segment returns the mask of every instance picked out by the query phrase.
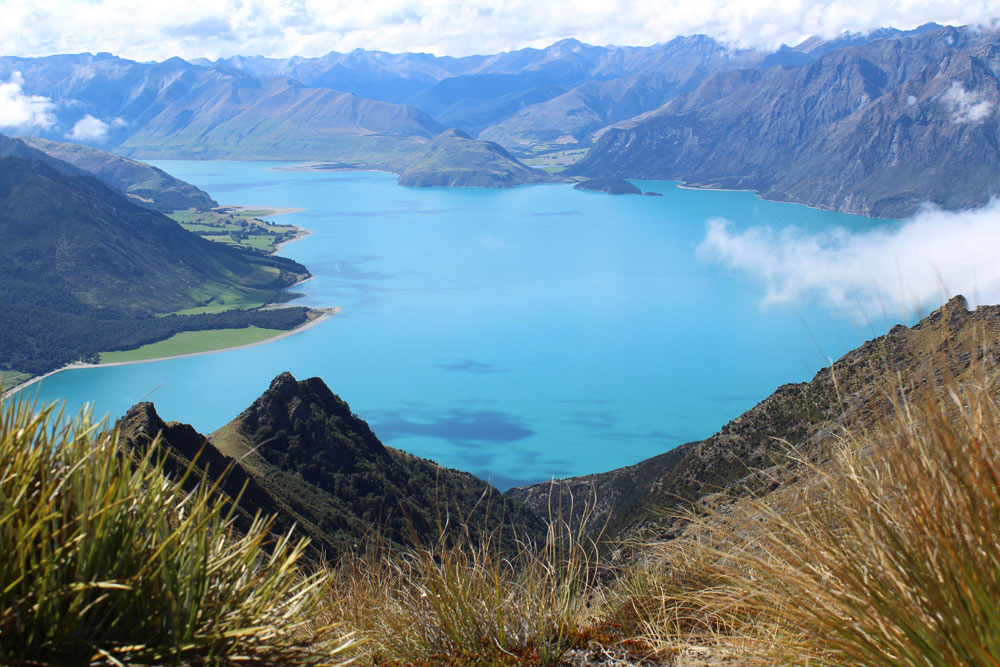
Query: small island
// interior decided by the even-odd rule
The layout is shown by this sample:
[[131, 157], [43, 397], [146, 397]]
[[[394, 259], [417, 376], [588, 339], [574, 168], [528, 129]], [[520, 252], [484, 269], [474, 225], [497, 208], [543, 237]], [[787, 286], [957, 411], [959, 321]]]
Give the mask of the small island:
[[610, 178], [595, 178], [582, 181], [574, 185], [574, 189], [592, 191], [597, 191], [615, 195], [630, 194], [640, 195], [643, 192], [637, 187], [624, 179]]

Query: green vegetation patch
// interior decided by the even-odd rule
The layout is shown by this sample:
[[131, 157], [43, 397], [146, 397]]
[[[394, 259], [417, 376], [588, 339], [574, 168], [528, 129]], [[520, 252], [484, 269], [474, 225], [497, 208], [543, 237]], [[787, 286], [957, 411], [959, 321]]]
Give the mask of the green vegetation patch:
[[34, 376], [30, 374], [11, 370], [0, 370], [0, 387], [4, 390], [13, 387], [29, 380]]
[[116, 317], [97, 311], [80, 315], [61, 313], [33, 306], [4, 304], [10, 315], [6, 323], [10, 335], [0, 338], [0, 369], [24, 371], [40, 374], [75, 361], [97, 362], [101, 352], [133, 349], [170, 338], [179, 332], [240, 329], [252, 326], [269, 330], [290, 330], [306, 322], [310, 311], [302, 307], [293, 307], [252, 311], [232, 310], [220, 313], [155, 317]]
[[279, 244], [292, 239], [300, 231], [298, 227], [291, 225], [279, 225], [264, 220], [260, 218], [272, 212], [268, 209], [238, 210], [221, 207], [204, 211], [192, 209], [177, 210], [167, 216], [177, 222], [185, 229], [209, 240], [252, 249], [268, 253], [274, 252]]
[[114, 363], [158, 358], [216, 350], [259, 342], [283, 333], [283, 330], [259, 328], [253, 325], [245, 328], [182, 332], [174, 335], [167, 339], [156, 343], [148, 344], [132, 350], [112, 352], [100, 353], [100, 363]]

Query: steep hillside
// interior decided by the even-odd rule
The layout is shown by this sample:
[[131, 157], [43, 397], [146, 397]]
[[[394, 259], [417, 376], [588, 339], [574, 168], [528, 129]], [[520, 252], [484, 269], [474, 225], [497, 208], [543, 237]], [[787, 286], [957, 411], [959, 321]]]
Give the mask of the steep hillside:
[[574, 174], [681, 180], [708, 187], [754, 189], [766, 197], [875, 216], [904, 217], [927, 201], [951, 209], [981, 205], [1000, 192], [1000, 125], [996, 119], [1000, 96], [1000, 32], [940, 27], [928, 32], [838, 49], [803, 67], [723, 72], [711, 76], [695, 90], [678, 97], [661, 108], [608, 129], [585, 158], [570, 169]]
[[50, 156], [63, 161], [96, 176], [107, 185], [130, 198], [135, 203], [165, 213], [183, 209], [207, 210], [219, 205], [206, 192], [190, 184], [173, 177], [158, 168], [104, 151], [79, 144], [54, 142], [38, 138], [26, 137], [22, 141]]
[[519, 185], [535, 183], [561, 182], [565, 179], [549, 175], [542, 171], [528, 167], [513, 157], [497, 144], [475, 140], [460, 130], [448, 130], [437, 136], [416, 154], [400, 173], [398, 184], [406, 186], [427, 187], [443, 186], [452, 187], [484, 187], [507, 188]]
[[[466, 520], [474, 532], [505, 526], [510, 533], [534, 540], [544, 533], [542, 522], [515, 502], [504, 502], [495, 488], [467, 473], [443, 468], [431, 462], [382, 445], [366, 423], [351, 412], [349, 406], [316, 377], [299, 382], [286, 372], [272, 382], [267, 391], [230, 423], [210, 435], [200, 466], [207, 466], [210, 478], [233, 466], [224, 488], [233, 498], [245, 482], [249, 487], [239, 501], [244, 514], [278, 512], [278, 530], [287, 530], [294, 523], [331, 557], [378, 535], [395, 545], [435, 542], [443, 529], [450, 533]], [[190, 461], [206, 439], [185, 425], [163, 423], [149, 403], [133, 407], [119, 425], [125, 438], [137, 446], [146, 447], [151, 437], [161, 432], [174, 470]]]
[[[741, 497], [775, 488], [779, 482], [792, 481], [792, 476], [777, 480], [755, 473], [787, 460], [788, 445], [820, 457], [846, 427], [864, 429], [889, 408], [886, 397], [899, 388], [936, 390], [943, 378], [972, 379], [979, 363], [987, 374], [1000, 367], [1000, 306], [982, 306], [969, 312], [965, 298], [958, 296], [911, 328], [898, 325], [885, 335], [866, 343], [817, 373], [810, 382], [784, 385], [752, 409], [725, 425], [719, 432], [704, 441], [690, 443], [630, 467], [555, 483], [560, 494], [571, 493], [576, 500], [597, 498], [597, 524], [608, 520], [609, 534], [622, 536], [644, 527], [673, 527], [671, 512], [724, 491]], [[548, 483], [510, 489], [505, 495], [536, 510], [547, 507], [552, 486]]]
[[[228, 300], [257, 300], [262, 303], [279, 299], [285, 288], [309, 275], [305, 268], [292, 260], [249, 252], [207, 241], [185, 230], [161, 214], [131, 203], [92, 176], [69, 175], [33, 159], [0, 157], [0, 279], [5, 287], [0, 297], [6, 319], [0, 343], [0, 369], [41, 372], [98, 352], [152, 342], [184, 329], [186, 320], [153, 316]], [[285, 322], [280, 328], [289, 328], [305, 320], [304, 308], [287, 313], [245, 313], [237, 317], [202, 316], [192, 328], [246, 326], [254, 321]]]

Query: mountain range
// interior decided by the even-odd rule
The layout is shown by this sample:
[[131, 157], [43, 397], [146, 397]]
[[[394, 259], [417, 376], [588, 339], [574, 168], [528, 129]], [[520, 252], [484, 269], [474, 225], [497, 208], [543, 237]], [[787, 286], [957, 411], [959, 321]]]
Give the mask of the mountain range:
[[[566, 171], [567, 176], [674, 179], [705, 187], [754, 189], [766, 197], [875, 216], [905, 217], [927, 201], [948, 209], [980, 205], [999, 192], [997, 30], [945, 27], [929, 24], [910, 31], [888, 29], [830, 40], [815, 38], [773, 51], [731, 48], [701, 34], [647, 47], [592, 46], [567, 39], [545, 48], [460, 58], [361, 50], [312, 58], [233, 57], [228, 59], [139, 63], [105, 54], [0, 59], [0, 77], [22, 82], [23, 92], [51, 100], [53, 124], [15, 130], [57, 140], [89, 123], [78, 140], [125, 156], [146, 158], [307, 160], [347, 168], [379, 168], [403, 175], [410, 184], [511, 185], [539, 182], [521, 159], [533, 158], [558, 168], [589, 152]], [[456, 155], [435, 174], [410, 166], [428, 158], [428, 143], [447, 129], [456, 129], [473, 141], [497, 143], [508, 152], [475, 177], [477, 159], [496, 150], [487, 145], [439, 155]], [[451, 133], [443, 141], [469, 148]], [[498, 168], [510, 177], [495, 178]]]
[[902, 217], [913, 213], [924, 201], [949, 209], [983, 205], [1000, 190], [1000, 124], [996, 118], [1000, 97], [1000, 32], [944, 27], [924, 33], [837, 49], [802, 67], [719, 72], [660, 108], [604, 130], [594, 148], [568, 173], [682, 180], [698, 186], [756, 190], [766, 197], [873, 216]]

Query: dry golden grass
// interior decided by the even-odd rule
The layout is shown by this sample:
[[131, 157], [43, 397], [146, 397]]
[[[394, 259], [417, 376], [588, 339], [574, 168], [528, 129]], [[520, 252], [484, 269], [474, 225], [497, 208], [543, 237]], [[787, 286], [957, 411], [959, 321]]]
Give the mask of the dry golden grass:
[[1000, 664], [1000, 414], [994, 385], [983, 380], [977, 383], [945, 382], [941, 392], [924, 387], [909, 400], [890, 393], [888, 416], [871, 431], [842, 434], [831, 460], [818, 464], [788, 448], [803, 481], [761, 499], [740, 502], [730, 511], [699, 522], [683, 540], [651, 546], [651, 556], [624, 577], [618, 615], [630, 619], [636, 631], [662, 646], [715, 645], [760, 664], [957, 666]]
[[560, 521], [553, 521], [542, 546], [517, 542], [515, 548], [505, 547], [500, 535], [495, 533], [459, 544], [443, 539], [437, 544], [415, 548], [402, 553], [373, 549], [340, 560], [331, 579], [329, 617], [350, 628], [365, 641], [368, 661], [381, 665], [556, 665], [566, 651], [581, 641], [581, 634], [591, 614], [590, 599], [594, 588], [598, 562], [596, 543], [586, 537], [586, 522], [573, 528]]

